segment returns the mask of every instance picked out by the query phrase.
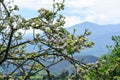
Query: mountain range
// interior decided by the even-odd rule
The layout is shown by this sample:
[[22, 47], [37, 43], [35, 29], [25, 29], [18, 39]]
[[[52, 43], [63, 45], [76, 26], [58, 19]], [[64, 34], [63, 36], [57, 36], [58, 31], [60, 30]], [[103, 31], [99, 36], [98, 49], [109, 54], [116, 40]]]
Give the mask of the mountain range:
[[[89, 22], [82, 22], [84, 23], [77, 24], [73, 26], [66, 28], [72, 35], [74, 29], [76, 29], [75, 35], [78, 36], [84, 33], [85, 29], [88, 29], [92, 34], [89, 36], [87, 36], [88, 40], [88, 41], [92, 41], [94, 42], [94, 46], [91, 48], [86, 48], [83, 50], [81, 50], [80, 55], [92, 55], [98, 57], [103, 56], [101, 55], [106, 54], [110, 51], [106, 48], [106, 45], [112, 45], [114, 44], [111, 38], [112, 38], [112, 36], [120, 35], [120, 24], [114, 24], [100, 25], [95, 23]], [[31, 50], [30, 51], [34, 48], [32, 46], [28, 47], [27, 46], [27, 50]], [[27, 35], [28, 39], [32, 37], [29, 35]], [[77, 54], [79, 53], [75, 53], [75, 56], [79, 55]], [[25, 38], [26, 40], [26, 37]]]
[[[85, 30], [86, 29], [87, 29], [91, 32], [93, 33], [91, 35], [87, 37], [89, 41], [93, 41], [95, 45], [91, 48], [86, 48], [80, 52], [80, 55], [79, 53], [75, 53], [74, 58], [75, 58], [80, 61], [83, 59], [83, 63], [95, 63], [98, 59], [98, 57], [103, 56], [101, 55], [109, 53], [109, 51], [106, 47], [106, 45], [114, 45], [114, 44], [111, 38], [113, 37], [111, 36], [115, 36], [120, 35], [120, 24], [115, 24], [101, 25], [90, 22], [85, 22], [78, 24], [70, 27], [66, 29], [71, 33], [73, 33], [73, 30], [76, 29], [75, 35], [77, 36], [83, 34]], [[50, 70], [54, 73], [57, 73], [62, 71], [67, 70], [71, 73], [73, 71], [74, 71], [72, 66], [69, 62], [64, 60], [65, 61], [60, 62], [60, 63], [55, 65], [51, 67], [50, 66]]]
[[[77, 24], [73, 26], [66, 28], [70, 33], [73, 33], [73, 29], [76, 29], [75, 35], [77, 36], [83, 34], [85, 30], [86, 29], [87, 29], [91, 32], [93, 33], [91, 35], [87, 37], [89, 41], [93, 41], [95, 45], [94, 44], [93, 48], [86, 48], [79, 53], [80, 54], [76, 53], [75, 52], [74, 58], [75, 58], [80, 61], [83, 59], [83, 62], [86, 63], [93, 63], [97, 61], [98, 57], [103, 56], [101, 55], [106, 54], [110, 51], [106, 48], [106, 45], [112, 45], [114, 44], [111, 38], [113, 37], [111, 36], [120, 35], [120, 24], [115, 24], [101, 25], [89, 22], [82, 22], [84, 23]], [[49, 68], [53, 73], [57, 74], [59, 73], [65, 69], [69, 70], [71, 73], [73, 70], [73, 66], [67, 61], [64, 60], [58, 64], [55, 65]], [[13, 68], [11, 67], [7, 70], [11, 70]], [[29, 50], [31, 49], [29, 46]]]
[[[114, 44], [111, 38], [113, 37], [111, 36], [115, 36], [120, 35], [120, 24], [113, 24], [101, 25], [90, 22], [85, 22], [78, 24], [70, 27], [66, 29], [71, 33], [73, 33], [73, 29], [76, 29], [75, 35], [77, 36], [78, 35], [82, 35], [80, 34], [84, 33], [85, 29], [87, 29], [91, 32], [93, 33], [91, 35], [87, 37], [89, 41], [93, 41], [95, 45], [94, 44], [93, 48], [86, 48], [79, 53], [82, 55], [91, 55], [99, 57], [103, 55], [103, 54], [107, 54], [109, 51], [106, 47], [106, 45], [112, 45]], [[77, 56], [77, 53], [76, 54]]]
[[[54, 65], [49, 68], [50, 71], [55, 74], [58, 74], [64, 71], [64, 70], [68, 70], [70, 72], [68, 73], [73, 73], [74, 72], [74, 68], [72, 64], [66, 60], [64, 60], [60, 62], [59, 63]], [[90, 63], [95, 63], [98, 59], [99, 58], [91, 55], [78, 55], [73, 57], [75, 58], [75, 59], [79, 61], [83, 61], [81, 62], [85, 64]]]

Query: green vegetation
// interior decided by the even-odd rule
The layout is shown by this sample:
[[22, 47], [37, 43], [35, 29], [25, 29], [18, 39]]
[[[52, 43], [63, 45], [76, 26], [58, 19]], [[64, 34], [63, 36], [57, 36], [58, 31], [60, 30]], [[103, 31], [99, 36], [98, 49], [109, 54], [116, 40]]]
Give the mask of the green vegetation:
[[[103, 80], [101, 79], [108, 80], [120, 80], [120, 36], [113, 36], [112, 39], [114, 42], [114, 46], [107, 46], [110, 51], [109, 54], [105, 55], [102, 56], [99, 61], [104, 61], [103, 60], [105, 61], [103, 65], [102, 62], [99, 64], [102, 64], [102, 66], [98, 67], [98, 68], [99, 69], [94, 72], [91, 73], [94, 74], [94, 77], [92, 78], [96, 78], [97, 80], [97, 76], [99, 80]], [[95, 75], [96, 73], [98, 75]], [[91, 77], [93, 76], [89, 76]]]
[[75, 75], [77, 76], [73, 75], [73, 76], [69, 78], [76, 79], [76, 76], [78, 77], [77, 80], [80, 80], [78, 79], [83, 80], [120, 80], [120, 36], [113, 36], [112, 39], [114, 42], [114, 46], [107, 46], [110, 51], [109, 54], [105, 55], [104, 55], [100, 58], [99, 59], [96, 63], [90, 63], [85, 66], [86, 67], [82, 67], [78, 65], [77, 66], [77, 72], [80, 74]]

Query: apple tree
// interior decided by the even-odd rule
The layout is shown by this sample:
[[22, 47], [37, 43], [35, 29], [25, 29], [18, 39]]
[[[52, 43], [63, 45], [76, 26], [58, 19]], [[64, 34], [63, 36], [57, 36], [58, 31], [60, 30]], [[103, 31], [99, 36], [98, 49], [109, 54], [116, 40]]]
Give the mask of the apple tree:
[[[53, 0], [53, 8], [52, 10], [48, 10], [44, 8], [39, 9], [38, 11], [39, 15], [38, 16], [33, 18], [27, 19], [18, 14], [14, 13], [19, 10], [19, 9], [17, 5], [10, 5], [10, 2], [4, 1], [5, 0], [0, 0], [0, 69], [1, 73], [0, 76], [2, 79], [19, 78], [16, 74], [22, 74], [22, 79], [26, 80], [31, 78], [31, 75], [37, 74], [41, 71], [45, 70], [48, 76], [48, 80], [51, 80], [51, 72], [49, 71], [49, 67], [54, 65], [62, 61], [62, 60], [66, 60], [70, 62], [70, 63], [74, 65], [77, 64], [84, 67], [84, 63], [83, 65], [81, 61], [78, 61], [73, 58], [73, 54], [76, 52], [79, 52], [86, 47], [92, 47], [93, 43], [94, 42], [89, 42], [86, 37], [86, 36], [90, 35], [90, 33], [87, 29], [83, 34], [77, 36], [71, 33], [64, 28], [63, 27], [65, 23], [65, 17], [59, 13], [62, 10], [64, 10], [64, 0], [60, 2]], [[31, 34], [26, 33], [30, 30]], [[44, 63], [49, 62], [49, 65]], [[72, 31], [75, 32], [75, 30]]]

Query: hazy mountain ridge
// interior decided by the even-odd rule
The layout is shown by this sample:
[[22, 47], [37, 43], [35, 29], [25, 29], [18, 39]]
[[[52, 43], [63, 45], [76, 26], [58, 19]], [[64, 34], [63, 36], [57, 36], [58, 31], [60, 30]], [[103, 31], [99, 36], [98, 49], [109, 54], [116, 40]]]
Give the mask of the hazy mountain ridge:
[[79, 35], [85, 32], [83, 31], [86, 29], [87, 29], [93, 33], [89, 36], [88, 35], [88, 40], [91, 41], [93, 41], [95, 43], [94, 47], [90, 49], [86, 49], [82, 51], [81, 50], [81, 55], [91, 55], [98, 56], [98, 57], [104, 54], [108, 53], [108, 48], [107, 50], [106, 45], [111, 45], [113, 44], [113, 40], [112, 42], [111, 37], [116, 35], [120, 35], [120, 24], [115, 24], [101, 25], [90, 22], [85, 22], [78, 24], [70, 27], [66, 29], [71, 33], [73, 33], [73, 29], [76, 29], [76, 33], [74, 34]]
[[[59, 63], [49, 68], [51, 71], [52, 72], [58, 74], [65, 70], [68, 70], [71, 74], [74, 70], [74, 69], [73, 65], [69, 62], [65, 60], [64, 60]], [[84, 55], [77, 55], [79, 56], [75, 56], [74, 58], [79, 61], [83, 61], [81, 62], [85, 64], [90, 63], [95, 63], [98, 59], [99, 58], [91, 55], [87, 55], [83, 56]]]
[[[102, 55], [103, 54], [108, 53], [108, 51], [106, 47], [106, 45], [110, 45], [113, 44], [113, 40], [112, 42], [111, 37], [116, 35], [120, 35], [120, 24], [114, 24], [102, 25], [90, 22], [82, 22], [84, 23], [77, 24], [68, 28], [66, 28], [72, 35], [74, 27], [76, 30], [75, 35], [79, 35], [83, 34], [85, 29], [87, 29], [93, 33], [91, 35], [87, 37], [89, 41], [93, 41], [95, 45], [94, 44], [93, 48], [86, 48], [79, 53], [82, 55], [93, 55], [98, 57]], [[27, 48], [29, 52], [29, 49], [32, 50], [31, 48], [33, 47], [29, 47]], [[29, 35], [28, 38], [30, 38]]]

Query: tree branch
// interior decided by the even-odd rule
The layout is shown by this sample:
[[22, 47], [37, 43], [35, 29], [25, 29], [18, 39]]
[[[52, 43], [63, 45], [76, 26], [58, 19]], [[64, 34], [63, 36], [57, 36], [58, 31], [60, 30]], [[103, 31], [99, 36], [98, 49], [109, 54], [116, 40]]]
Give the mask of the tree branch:
[[0, 61], [0, 65], [7, 59], [9, 50], [11, 45], [12, 38], [13, 36], [14, 31], [11, 27], [11, 32], [8, 44], [7, 49], [6, 47], [5, 54], [3, 60]]

